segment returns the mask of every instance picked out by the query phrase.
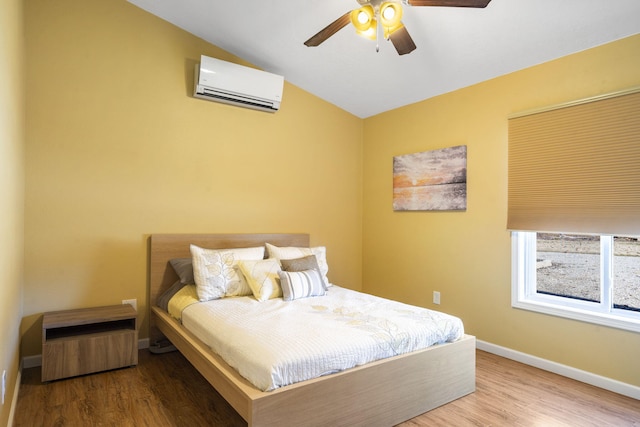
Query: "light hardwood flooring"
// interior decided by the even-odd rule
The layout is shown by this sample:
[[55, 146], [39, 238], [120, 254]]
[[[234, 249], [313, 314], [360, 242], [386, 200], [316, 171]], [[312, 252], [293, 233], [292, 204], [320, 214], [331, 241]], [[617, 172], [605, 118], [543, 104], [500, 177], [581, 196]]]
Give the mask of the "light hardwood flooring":
[[[152, 356], [147, 350], [140, 350], [138, 366], [42, 384], [40, 380], [40, 368], [24, 369], [13, 426], [183, 426], [187, 427], [208, 426], [247, 426], [243, 420], [178, 352]], [[477, 351], [477, 388], [476, 392], [401, 424], [402, 427], [428, 426], [517, 426], [546, 427], [566, 426], [577, 427], [631, 426], [640, 427], [640, 401], [613, 393], [481, 351]]]

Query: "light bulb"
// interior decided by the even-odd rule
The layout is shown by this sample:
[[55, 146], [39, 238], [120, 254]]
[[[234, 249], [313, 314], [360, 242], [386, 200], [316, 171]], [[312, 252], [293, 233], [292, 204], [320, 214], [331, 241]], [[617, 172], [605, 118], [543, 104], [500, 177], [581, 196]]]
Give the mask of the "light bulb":
[[366, 12], [362, 11], [360, 11], [357, 18], [359, 23], [364, 24], [368, 22], [369, 21], [369, 17]]
[[383, 11], [383, 17], [387, 20], [391, 20], [394, 18], [395, 14], [395, 9], [392, 7], [386, 7]]

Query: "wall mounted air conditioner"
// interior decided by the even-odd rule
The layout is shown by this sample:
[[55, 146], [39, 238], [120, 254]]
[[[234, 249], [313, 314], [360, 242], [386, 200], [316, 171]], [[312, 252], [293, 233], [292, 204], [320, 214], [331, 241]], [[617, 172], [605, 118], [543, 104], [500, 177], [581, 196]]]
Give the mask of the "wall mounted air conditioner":
[[284, 80], [282, 76], [201, 55], [201, 63], [195, 66], [194, 97], [249, 108], [272, 112], [278, 111], [281, 102]]

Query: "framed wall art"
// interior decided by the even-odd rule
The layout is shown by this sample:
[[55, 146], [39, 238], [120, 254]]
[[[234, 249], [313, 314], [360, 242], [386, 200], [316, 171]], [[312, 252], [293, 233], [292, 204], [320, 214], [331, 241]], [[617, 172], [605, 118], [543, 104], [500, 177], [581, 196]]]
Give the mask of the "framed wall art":
[[461, 145], [447, 148], [411, 154], [397, 156], [393, 157], [393, 210], [398, 211], [453, 211], [466, 210], [467, 180], [467, 145]]

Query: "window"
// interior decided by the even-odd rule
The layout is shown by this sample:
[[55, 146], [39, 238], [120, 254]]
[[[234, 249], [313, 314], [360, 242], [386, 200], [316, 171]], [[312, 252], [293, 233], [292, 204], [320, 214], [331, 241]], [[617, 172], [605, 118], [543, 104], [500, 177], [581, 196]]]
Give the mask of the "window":
[[640, 332], [640, 242], [637, 238], [620, 236], [524, 232], [512, 232], [512, 306], [554, 315]]
[[640, 332], [640, 254], [630, 255], [624, 252], [630, 248], [638, 249], [638, 239], [623, 236], [640, 236], [640, 120], [640, 87], [616, 93], [603, 95], [528, 112], [518, 113], [509, 117], [508, 184], [507, 229], [512, 231], [512, 306], [520, 308]]

